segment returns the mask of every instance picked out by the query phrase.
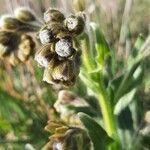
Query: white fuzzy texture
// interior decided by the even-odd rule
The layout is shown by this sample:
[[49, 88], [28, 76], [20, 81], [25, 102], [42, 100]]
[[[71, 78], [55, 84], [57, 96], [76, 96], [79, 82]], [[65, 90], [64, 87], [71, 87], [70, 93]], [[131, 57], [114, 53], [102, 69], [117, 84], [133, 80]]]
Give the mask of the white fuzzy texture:
[[55, 48], [55, 50], [58, 55], [62, 57], [67, 57], [71, 55], [72, 51], [71, 46], [72, 46], [71, 42], [70, 42], [66, 39], [61, 39], [56, 43]]
[[74, 18], [68, 18], [67, 21], [67, 26], [69, 30], [73, 30], [77, 27], [78, 23], [78, 19]]
[[39, 36], [41, 43], [44, 44], [48, 43], [52, 40], [50, 38], [50, 34], [49, 30], [42, 30], [41, 32], [40, 30]]
[[39, 64], [40, 65], [43, 67], [47, 67], [49, 62], [47, 59], [39, 54], [38, 53], [35, 57], [35, 59]]
[[53, 144], [53, 149], [56, 150], [63, 150], [62, 147], [62, 143], [58, 142]]

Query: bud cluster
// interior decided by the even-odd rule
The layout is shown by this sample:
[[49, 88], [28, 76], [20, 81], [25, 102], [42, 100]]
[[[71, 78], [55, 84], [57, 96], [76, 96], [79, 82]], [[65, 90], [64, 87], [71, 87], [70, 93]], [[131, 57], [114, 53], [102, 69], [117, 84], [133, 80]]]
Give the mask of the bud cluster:
[[35, 18], [33, 14], [28, 10], [24, 8], [20, 8], [15, 10], [15, 16], [13, 16], [3, 15], [0, 19], [0, 59], [2, 59], [7, 58], [12, 65], [16, 65], [20, 62], [23, 62], [27, 60], [32, 53], [35, 46], [35, 44], [31, 36], [26, 34], [26, 32], [30, 32], [32, 30], [28, 29], [32, 27], [26, 22], [31, 22], [35, 20]]
[[50, 140], [43, 149], [46, 150], [69, 150], [73, 149], [78, 150], [90, 150], [91, 148], [91, 142], [89, 137], [86, 131], [83, 129], [79, 127], [71, 127], [66, 125], [62, 122], [57, 121], [49, 121], [47, 126], [44, 128], [53, 135], [52, 136], [51, 135]]
[[81, 16], [77, 15], [72, 15], [66, 18], [65, 18], [64, 14], [57, 10], [58, 9], [53, 9], [49, 8], [44, 14], [44, 19], [45, 23], [44, 25], [39, 32], [39, 37], [40, 41], [42, 44], [42, 46], [37, 53], [35, 57], [35, 59], [38, 63], [41, 66], [45, 68], [44, 74], [43, 76], [43, 80], [51, 84], [59, 84], [65, 86], [71, 86], [74, 84], [79, 73], [80, 61], [80, 57], [81, 53], [79, 50], [75, 49], [74, 39], [77, 35], [81, 34], [84, 28], [84, 20]]

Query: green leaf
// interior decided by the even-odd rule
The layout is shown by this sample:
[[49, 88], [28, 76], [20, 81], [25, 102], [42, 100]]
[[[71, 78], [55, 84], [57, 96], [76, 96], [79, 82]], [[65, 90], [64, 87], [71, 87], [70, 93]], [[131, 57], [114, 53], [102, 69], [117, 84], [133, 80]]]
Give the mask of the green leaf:
[[96, 42], [95, 46], [97, 53], [97, 55], [96, 60], [99, 65], [101, 65], [98, 67], [102, 67], [105, 61], [106, 57], [109, 54], [110, 50], [109, 46], [103, 34], [99, 28], [100, 27], [96, 24], [92, 22], [91, 24], [90, 24], [96, 36]]
[[124, 76], [120, 83], [118, 88], [116, 90], [115, 88], [114, 94], [115, 92], [115, 96], [113, 102], [114, 100], [114, 104], [116, 104], [119, 99], [125, 94], [129, 92], [131, 90], [136, 87], [141, 83], [143, 76], [143, 72], [142, 61], [138, 61], [136, 62], [131, 66], [129, 70], [127, 70], [123, 76]]
[[91, 116], [97, 116], [97, 112], [93, 109], [91, 107], [87, 106], [76, 107], [72, 105], [68, 105], [67, 108], [76, 112], [76, 113], [81, 112], [85, 113]]
[[9, 120], [11, 122], [16, 122], [16, 118], [11, 116], [13, 116], [13, 114], [17, 114], [19, 117], [19, 118], [23, 120], [26, 119], [26, 115], [23, 108], [22, 101], [17, 99], [16, 98], [11, 96], [6, 92], [1, 89], [0, 90], [0, 112], [1, 116], [7, 120]]
[[99, 149], [104, 150], [108, 148], [106, 147], [110, 144], [109, 143], [113, 141], [107, 134], [105, 130], [94, 120], [86, 114], [82, 113], [78, 113], [80, 119], [83, 124], [87, 130], [90, 137], [93, 143], [94, 149], [95, 150], [101, 150]]
[[142, 34], [139, 34], [139, 35], [132, 50], [131, 53], [132, 53], [132, 57], [136, 58], [135, 57], [139, 54], [138, 53], [142, 46], [145, 40]]
[[114, 111], [115, 116], [116, 115], [120, 114], [122, 110], [123, 110], [131, 103], [134, 98], [136, 91], [135, 87], [134, 89], [130, 91], [130, 92], [126, 94], [118, 100], [117, 104], [115, 106]]
[[11, 124], [9, 123], [10, 122], [0, 116], [0, 129], [2, 133], [2, 131], [5, 132], [10, 132], [12, 129]]

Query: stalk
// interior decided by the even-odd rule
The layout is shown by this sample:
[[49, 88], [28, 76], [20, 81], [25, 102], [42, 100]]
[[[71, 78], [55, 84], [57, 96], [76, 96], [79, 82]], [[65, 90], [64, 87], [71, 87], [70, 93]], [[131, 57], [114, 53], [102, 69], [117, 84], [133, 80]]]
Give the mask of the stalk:
[[109, 100], [107, 94], [102, 86], [99, 86], [101, 87], [97, 90], [99, 91], [96, 91], [96, 96], [98, 100], [101, 110], [104, 123], [105, 131], [106, 129], [107, 134], [115, 140], [114, 143], [115, 141], [115, 143], [109, 146], [108, 149], [110, 150], [114, 150], [119, 149], [120, 145], [119, 147], [119, 141], [117, 132], [116, 121], [115, 116], [114, 116], [112, 108]]

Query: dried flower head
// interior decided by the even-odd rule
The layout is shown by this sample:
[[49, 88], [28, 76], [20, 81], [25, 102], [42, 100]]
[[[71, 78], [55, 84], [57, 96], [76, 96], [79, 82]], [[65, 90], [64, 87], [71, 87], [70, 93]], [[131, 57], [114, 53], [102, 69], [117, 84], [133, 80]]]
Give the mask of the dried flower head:
[[23, 22], [29, 22], [37, 20], [36, 19], [31, 10], [28, 9], [24, 7], [20, 7], [16, 9], [14, 13], [15, 13], [15, 17], [19, 20]]

